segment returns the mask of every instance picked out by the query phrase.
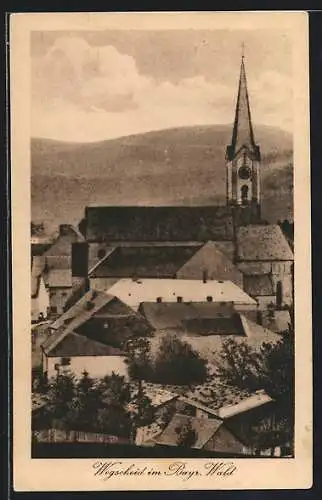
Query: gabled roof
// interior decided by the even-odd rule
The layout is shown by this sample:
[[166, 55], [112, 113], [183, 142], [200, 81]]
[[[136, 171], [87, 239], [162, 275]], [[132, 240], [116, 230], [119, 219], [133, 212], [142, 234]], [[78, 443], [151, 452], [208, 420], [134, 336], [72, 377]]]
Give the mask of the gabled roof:
[[274, 401], [270, 396], [263, 391], [258, 391], [254, 394], [250, 395], [250, 396], [235, 404], [223, 406], [218, 410], [218, 416], [223, 419], [231, 418], [242, 413], [244, 413], [272, 402]]
[[239, 335], [244, 331], [238, 315], [233, 307], [232, 303], [221, 305], [217, 303], [209, 302], [203, 303], [141, 303], [139, 311], [156, 330], [174, 328], [201, 334], [234, 334]]
[[206, 444], [214, 435], [223, 424], [221, 420], [213, 418], [212, 419], [202, 418], [195, 418], [179, 414], [175, 414], [170, 422], [160, 436], [156, 439], [156, 443], [160, 445], [173, 446], [178, 446], [178, 439], [180, 435], [180, 430], [191, 423], [192, 428], [196, 433], [196, 440], [192, 447], [193, 448], [202, 449]]
[[231, 161], [242, 147], [246, 147], [254, 158], [258, 160], [260, 159], [259, 147], [255, 143], [251, 115], [249, 100], [245, 67], [244, 61], [244, 57], [242, 57], [238, 90], [233, 131], [231, 145], [227, 147], [227, 158]]
[[85, 207], [85, 218], [80, 225], [87, 241], [91, 242], [106, 241], [110, 242], [137, 241], [145, 242], [152, 241], [196, 241], [205, 242], [209, 240], [228, 241], [233, 240], [233, 222], [231, 207], [224, 206], [107, 206]]
[[140, 278], [173, 278], [178, 270], [202, 247], [202, 243], [198, 246], [152, 246], [145, 246], [147, 245], [128, 247], [118, 247], [111, 251], [98, 263], [94, 267], [90, 273], [90, 277], [129, 277], [136, 276]]
[[176, 274], [177, 279], [183, 279], [187, 278], [194, 279], [202, 279], [204, 272], [207, 274], [208, 279], [215, 280], [228, 280], [242, 287], [243, 281], [242, 274], [230, 259], [222, 250], [222, 246], [220, 243], [213, 241], [209, 241], [194, 252], [189, 260], [183, 264]]
[[51, 328], [56, 330], [67, 325], [72, 329], [76, 329], [95, 314], [108, 303], [113, 300], [114, 297], [104, 292], [95, 290], [89, 290], [82, 298], [52, 323]]
[[274, 289], [272, 280], [271, 275], [265, 274], [263, 275], [244, 275], [244, 289], [249, 295], [254, 297], [259, 296], [270, 296], [274, 295]]
[[165, 302], [177, 302], [177, 298], [181, 297], [183, 302], [207, 302], [207, 297], [212, 297], [212, 302], [232, 302], [239, 304], [255, 305], [257, 303], [244, 292], [241, 288], [229, 281], [221, 281], [211, 280], [204, 282], [200, 280], [156, 279], [141, 279], [137, 280], [127, 279], [121, 279], [109, 289], [109, 293], [116, 296], [123, 302], [131, 306], [134, 310], [138, 309], [141, 303], [146, 302], [157, 302], [158, 297]]
[[58, 235], [54, 242], [50, 247], [45, 253], [46, 256], [70, 256], [72, 251], [71, 247], [73, 242], [83, 241], [83, 237], [76, 228], [70, 225], [63, 225], [64, 229], [63, 233]]
[[48, 346], [45, 350], [46, 355], [50, 357], [67, 357], [90, 356], [125, 356], [124, 352], [117, 348], [112, 347], [73, 332], [68, 332], [68, 335], [58, 332], [49, 338], [52, 340], [52, 344]]
[[255, 225], [243, 226], [236, 229], [237, 260], [241, 261], [289, 261], [293, 260], [293, 253], [279, 225], [266, 225]]

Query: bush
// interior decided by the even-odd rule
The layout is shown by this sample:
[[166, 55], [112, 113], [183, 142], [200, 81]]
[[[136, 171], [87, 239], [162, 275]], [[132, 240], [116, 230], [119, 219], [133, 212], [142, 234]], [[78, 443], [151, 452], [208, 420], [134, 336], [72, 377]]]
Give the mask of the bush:
[[201, 383], [205, 381], [207, 377], [207, 372], [206, 361], [202, 359], [198, 353], [186, 342], [184, 342], [175, 336], [170, 335], [163, 338], [159, 347], [154, 364], [153, 371], [153, 381], [158, 383], [178, 385], [188, 385], [194, 383]]
[[144, 380], [156, 383], [174, 385], [189, 385], [195, 383], [203, 383], [207, 377], [207, 363], [188, 343], [181, 340], [174, 335], [168, 335], [162, 338], [156, 357], [153, 359], [151, 352], [150, 345], [147, 339], [138, 339], [129, 346], [129, 350], [128, 369], [130, 377], [134, 380]]

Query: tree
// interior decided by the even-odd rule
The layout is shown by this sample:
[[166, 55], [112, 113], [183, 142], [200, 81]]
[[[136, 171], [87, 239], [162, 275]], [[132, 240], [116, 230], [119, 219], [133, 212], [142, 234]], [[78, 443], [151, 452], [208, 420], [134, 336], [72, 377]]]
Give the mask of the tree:
[[127, 406], [131, 399], [130, 387], [123, 376], [113, 373], [112, 375], [104, 377], [99, 384], [99, 388], [101, 395], [101, 400], [102, 404], [97, 413], [97, 428], [99, 431], [114, 435], [120, 435], [129, 437], [131, 430], [131, 421]]
[[95, 422], [95, 416], [93, 420], [93, 415], [96, 416], [101, 404], [101, 392], [94, 379], [91, 378], [86, 370], [83, 371], [82, 376], [76, 384], [75, 391], [75, 395], [71, 401], [69, 407], [66, 417], [70, 424], [74, 430], [88, 431], [93, 429], [93, 422]]
[[63, 374], [57, 375], [56, 379], [49, 384], [49, 389], [47, 394], [48, 398], [48, 402], [46, 409], [47, 416], [50, 420], [53, 427], [67, 429], [71, 429], [71, 423], [68, 417], [71, 403], [75, 395], [75, 382], [73, 374]]
[[[256, 438], [263, 447], [263, 439], [273, 447], [278, 442], [293, 442], [294, 418], [294, 336], [293, 327], [289, 324], [289, 329], [277, 343], [263, 343], [258, 353], [244, 342], [240, 342], [230, 340], [224, 343], [221, 355], [222, 362], [218, 372], [219, 376], [232, 385], [251, 391], [262, 389], [276, 401], [276, 413], [274, 422], [271, 422], [272, 427], [264, 432], [260, 427]], [[254, 431], [256, 435], [256, 427]]]
[[177, 337], [173, 335], [168, 335], [162, 338], [156, 357], [154, 364], [152, 377], [154, 382], [166, 384], [188, 385], [192, 383], [201, 383], [205, 381], [207, 377], [207, 362], [200, 357], [199, 353], [193, 350], [190, 344], [181, 340]]
[[137, 338], [132, 340], [127, 343], [128, 357], [128, 373], [131, 379], [135, 381], [142, 380], [151, 380], [153, 368], [152, 363], [151, 356], [149, 338]]
[[218, 375], [229, 384], [245, 389], [255, 390], [259, 388], [258, 374], [260, 369], [261, 358], [260, 354], [256, 353], [245, 341], [240, 341], [233, 339], [228, 339], [223, 343], [220, 355], [220, 361], [218, 369]]
[[187, 448], [191, 448], [196, 442], [197, 438], [197, 434], [190, 421], [190, 419], [187, 423], [181, 426], [176, 428], [176, 431], [178, 435], [177, 441], [177, 445], [180, 447]]

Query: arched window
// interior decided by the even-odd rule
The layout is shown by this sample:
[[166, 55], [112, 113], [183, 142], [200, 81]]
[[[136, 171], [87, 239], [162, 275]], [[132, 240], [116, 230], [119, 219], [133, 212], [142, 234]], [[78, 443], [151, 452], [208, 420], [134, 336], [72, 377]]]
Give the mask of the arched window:
[[246, 185], [242, 185], [241, 190], [241, 196], [242, 204], [247, 204], [248, 202], [248, 197], [249, 187]]

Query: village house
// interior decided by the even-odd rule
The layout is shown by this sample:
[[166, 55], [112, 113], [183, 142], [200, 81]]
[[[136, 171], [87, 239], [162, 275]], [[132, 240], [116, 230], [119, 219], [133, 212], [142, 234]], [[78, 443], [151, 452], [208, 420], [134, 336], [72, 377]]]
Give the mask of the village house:
[[49, 326], [49, 330], [53, 333], [62, 328], [72, 328], [75, 332], [93, 340], [117, 347], [121, 347], [130, 338], [134, 336], [149, 336], [153, 333], [153, 328], [143, 316], [116, 297], [109, 293], [95, 290], [90, 290], [76, 303]]
[[126, 360], [126, 355], [123, 351], [123, 347], [129, 339], [135, 336], [150, 336], [153, 330], [150, 324], [137, 312], [123, 303], [116, 297], [101, 291], [90, 290], [75, 304], [48, 326], [47, 331], [47, 339], [42, 345], [42, 362], [43, 372], [52, 377], [56, 366], [60, 366], [61, 359], [70, 360], [66, 366], [74, 373], [79, 375], [85, 368], [90, 374], [105, 376], [113, 372], [123, 375], [127, 375]]
[[[210, 451], [241, 455], [281, 456], [286, 444], [281, 436], [281, 442], [274, 441], [271, 436], [277, 425], [275, 417], [275, 401], [262, 390], [252, 394], [245, 391], [240, 391], [235, 388], [215, 385], [210, 389], [206, 386], [197, 388], [192, 392], [181, 395], [176, 399], [176, 411], [168, 426], [154, 438], [156, 445], [163, 446], [177, 446], [180, 434], [188, 424], [196, 434], [192, 448], [197, 447]], [[267, 432], [267, 437], [262, 436]]]
[[123, 302], [137, 311], [142, 303], [209, 303], [211, 302], [221, 304], [227, 303], [232, 304], [240, 311], [253, 311], [257, 309], [256, 301], [246, 294], [243, 290], [230, 281], [204, 280], [155, 279], [125, 279], [119, 280], [108, 289], [109, 294], [116, 296]]
[[42, 346], [42, 367], [44, 375], [49, 379], [53, 378], [67, 370], [77, 377], [81, 377], [85, 370], [92, 378], [99, 378], [116, 373], [127, 378], [127, 372], [126, 355], [121, 349], [110, 346], [76, 333], [69, 326], [61, 331], [60, 330], [49, 337]]
[[202, 449], [210, 452], [223, 453], [233, 455], [249, 455], [248, 450], [226, 427], [223, 421], [214, 417], [213, 420], [187, 416], [179, 414], [175, 414], [169, 424], [161, 434], [156, 437], [156, 446], [169, 447], [179, 446], [182, 433], [189, 431], [193, 433], [190, 447], [193, 449]]
[[67, 301], [72, 293], [79, 285], [80, 281], [73, 280], [72, 276], [71, 267], [72, 243], [78, 241], [82, 238], [78, 231], [71, 225], [63, 224], [59, 226], [59, 233], [51, 245], [41, 256], [43, 268], [42, 273], [43, 279], [49, 294], [49, 305], [48, 314], [49, 318], [54, 318], [63, 313]]

